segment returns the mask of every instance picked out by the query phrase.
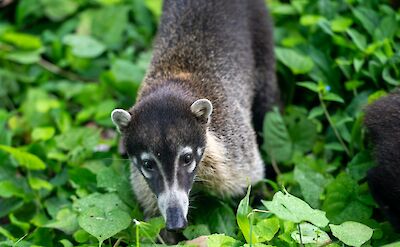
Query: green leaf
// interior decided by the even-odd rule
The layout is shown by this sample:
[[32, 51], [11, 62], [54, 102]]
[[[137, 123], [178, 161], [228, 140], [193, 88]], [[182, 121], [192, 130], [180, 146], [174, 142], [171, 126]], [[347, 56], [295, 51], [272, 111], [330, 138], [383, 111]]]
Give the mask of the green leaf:
[[134, 220], [135, 224], [136, 222], [136, 227], [139, 227], [140, 231], [140, 236], [143, 236], [150, 240], [154, 242], [155, 239], [163, 228], [165, 227], [165, 222], [163, 218], [161, 217], [151, 218], [148, 222], [145, 222]]
[[144, 0], [144, 2], [146, 6], [152, 13], [152, 14], [158, 18], [160, 18], [162, 11], [162, 0]]
[[47, 181], [36, 177], [29, 176], [28, 179], [29, 184], [32, 189], [36, 190], [45, 189], [49, 191], [51, 191], [53, 189], [53, 185]]
[[43, 53], [43, 49], [36, 49], [38, 50], [26, 51], [20, 51], [22, 50], [8, 52], [5, 56], [6, 59], [17, 63], [24, 64], [34, 64], [39, 62], [41, 58], [41, 54]]
[[97, 185], [99, 188], [103, 188], [110, 192], [112, 192], [117, 191], [121, 183], [121, 179], [119, 174], [111, 167], [107, 167], [102, 169], [97, 173], [96, 177], [97, 181]]
[[341, 103], [345, 103], [344, 102], [343, 98], [336, 94], [329, 92], [323, 94], [322, 99], [326, 101], [333, 101]]
[[264, 219], [255, 224], [254, 231], [258, 238], [258, 241], [261, 242], [270, 241], [274, 238], [275, 234], [279, 231], [280, 225], [279, 219], [275, 217]]
[[194, 239], [201, 236], [209, 235], [211, 234], [209, 229], [207, 225], [201, 224], [197, 225], [190, 225], [186, 228], [184, 229], [183, 234], [187, 239]]
[[54, 220], [52, 220], [44, 225], [43, 227], [52, 228], [54, 228], [62, 231], [66, 233], [67, 234], [71, 234], [75, 232], [79, 227], [77, 214], [70, 209], [68, 208], [63, 208], [58, 211]]
[[329, 222], [325, 215], [326, 213], [319, 210], [313, 209], [305, 202], [300, 199], [289, 194], [288, 193], [284, 194], [281, 192], [276, 192], [272, 200], [273, 201], [262, 201], [265, 206], [273, 213], [278, 217], [282, 219], [287, 220], [297, 223], [305, 221], [311, 222], [313, 224], [320, 227], [325, 227]]
[[286, 114], [284, 118], [290, 138], [294, 151], [298, 151], [304, 153], [310, 151], [314, 145], [317, 137], [317, 127], [315, 123], [307, 118], [307, 110], [300, 107], [292, 106], [287, 108]]
[[347, 221], [349, 222], [345, 222], [340, 225], [336, 225], [330, 224], [329, 227], [331, 228], [332, 234], [336, 237], [341, 241], [347, 245], [352, 246], [358, 247], [362, 245], [370, 239], [371, 239], [373, 232], [373, 230], [369, 227], [363, 224], [357, 222]]
[[228, 236], [226, 236], [223, 234], [215, 234], [208, 236], [207, 242], [207, 246], [210, 247], [236, 247], [240, 246], [241, 243], [233, 238]]
[[68, 45], [72, 47], [72, 52], [75, 56], [83, 58], [93, 58], [97, 57], [102, 54], [105, 50], [105, 46], [103, 44], [92, 37], [90, 36], [84, 35], [68, 34], [70, 35], [66, 35], [63, 39], [63, 42]]
[[330, 181], [329, 179], [325, 178], [322, 174], [315, 171], [307, 164], [303, 163], [295, 165], [294, 173], [294, 177], [296, 181], [300, 184], [301, 191], [303, 196], [308, 203], [313, 207], [319, 207], [320, 203], [319, 204], [320, 199], [325, 187]]
[[345, 221], [362, 221], [367, 219], [371, 217], [372, 212], [372, 208], [366, 205], [360, 200], [359, 195], [359, 187], [357, 183], [346, 174], [342, 173], [332, 182], [327, 186], [326, 191], [326, 197], [323, 204], [322, 208], [326, 213], [331, 222], [335, 224], [339, 224]]
[[267, 113], [264, 120], [263, 127], [264, 143], [262, 147], [274, 160], [278, 161], [286, 161], [290, 159], [292, 155], [292, 143], [290, 139], [289, 133], [281, 116], [278, 109], [274, 107], [274, 110]]
[[19, 149], [3, 145], [0, 145], [0, 150], [4, 151], [8, 153], [17, 161], [19, 165], [24, 167], [30, 170], [42, 170], [46, 168], [46, 166], [44, 162], [36, 156], [30, 153], [23, 151]]
[[44, 11], [47, 17], [54, 21], [60, 21], [72, 14], [78, 9], [79, 5], [78, 5], [77, 1], [71, 0], [40, 0], [40, 2], [43, 6], [44, 7]]
[[3, 180], [1, 181], [0, 182], [0, 196], [5, 198], [9, 198], [14, 196], [23, 198], [25, 197], [23, 188], [15, 181], [13, 180]]
[[275, 47], [275, 52], [278, 59], [278, 60], [291, 69], [294, 74], [304, 74], [311, 71], [313, 69], [314, 65], [313, 61], [307, 56], [301, 54], [294, 50], [286, 48], [277, 47], [276, 49]]
[[340, 16], [331, 21], [330, 23], [332, 31], [337, 32], [344, 32], [353, 24], [353, 20], [352, 19]]
[[129, 212], [129, 209], [121, 200], [116, 194], [112, 193], [105, 194], [93, 193], [74, 202], [73, 206], [74, 210], [79, 211], [77, 212], [82, 212], [93, 207], [97, 207], [101, 209], [106, 212], [110, 211], [117, 208], [127, 212]]
[[245, 238], [247, 243], [257, 243], [257, 238], [253, 230], [252, 229], [253, 226], [251, 224], [250, 219], [248, 216], [251, 211], [251, 208], [249, 204], [249, 198], [250, 194], [251, 186], [249, 186], [246, 196], [240, 201], [237, 212], [236, 217], [237, 223], [242, 233]]
[[300, 19], [300, 24], [304, 26], [310, 26], [315, 25], [324, 17], [317, 15], [302, 15]]
[[349, 163], [346, 169], [348, 174], [354, 179], [358, 181], [366, 177], [367, 173], [368, 170], [376, 165], [373, 159], [368, 151], [363, 151], [358, 153], [357, 153]]
[[351, 29], [351, 28], [347, 30], [347, 34], [350, 36], [354, 43], [357, 47], [358, 48], [362, 51], [364, 51], [366, 49], [367, 45], [366, 37], [354, 29]]
[[144, 77], [145, 71], [143, 70], [137, 65], [129, 61], [120, 59], [116, 59], [112, 64], [111, 71], [115, 77], [116, 81], [124, 81], [136, 83], [140, 83]]
[[107, 211], [101, 208], [95, 206], [85, 210], [81, 213], [78, 218], [79, 226], [81, 227], [90, 234], [97, 238], [100, 243], [116, 234], [125, 229], [130, 225], [131, 219], [128, 213], [124, 211], [117, 208]]
[[365, 30], [371, 34], [373, 34], [373, 33], [375, 29], [379, 24], [379, 17], [375, 11], [369, 8], [362, 6], [353, 9], [353, 13], [357, 20], [361, 23]]
[[[127, 6], [123, 5], [112, 5], [97, 9], [90, 9], [82, 13], [80, 17], [80, 22], [77, 30], [82, 30], [82, 33], [90, 34], [103, 43], [110, 49], [114, 49], [118, 48], [121, 49], [121, 45], [123, 45], [126, 38], [125, 32], [126, 32], [129, 22], [129, 12], [131, 8]], [[133, 5], [134, 3], [129, 4]]]
[[317, 227], [309, 223], [304, 222], [299, 225], [300, 231], [298, 229], [295, 231], [291, 233], [291, 237], [298, 243], [305, 244], [315, 244], [318, 246], [323, 246], [330, 243], [332, 241], [331, 240], [328, 234]]
[[6, 42], [14, 45], [19, 48], [29, 50], [36, 50], [42, 47], [42, 44], [40, 38], [36, 37], [36, 36], [24, 33], [11, 32], [7, 32], [0, 36], [2, 40]]
[[38, 128], [34, 128], [31, 135], [33, 140], [34, 141], [38, 141], [42, 140], [45, 141], [50, 139], [54, 136], [55, 132], [55, 131], [54, 127], [36, 127]]
[[314, 82], [299, 82], [296, 84], [302, 87], [306, 88], [314, 92], [318, 93], [320, 90], [318, 84]]

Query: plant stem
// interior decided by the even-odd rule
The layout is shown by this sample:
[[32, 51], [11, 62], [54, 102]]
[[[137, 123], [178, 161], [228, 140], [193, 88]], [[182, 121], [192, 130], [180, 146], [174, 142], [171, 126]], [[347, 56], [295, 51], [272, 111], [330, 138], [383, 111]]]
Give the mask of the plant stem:
[[303, 247], [302, 236], [300, 225], [300, 223], [298, 223], [297, 226], [299, 232], [300, 240], [300, 246], [302, 246]]
[[324, 101], [323, 100], [322, 95], [319, 91], [318, 94], [318, 95], [321, 106], [323, 109], [325, 115], [335, 134], [335, 135], [340, 143], [344, 149], [347, 155], [350, 156], [350, 152], [340, 135], [338, 131], [331, 118]]
[[64, 70], [56, 65], [42, 58], [41, 58], [39, 62], [37, 63], [45, 69], [54, 74], [56, 74], [66, 78], [70, 80], [77, 81], [96, 81], [93, 79], [84, 78], [76, 74], [69, 71]]
[[279, 168], [275, 159], [273, 158], [275, 157], [271, 157], [271, 163], [274, 170], [278, 176], [281, 175], [281, 172]]
[[114, 245], [112, 246], [114, 247], [118, 247], [122, 239], [123, 238], [118, 238]]

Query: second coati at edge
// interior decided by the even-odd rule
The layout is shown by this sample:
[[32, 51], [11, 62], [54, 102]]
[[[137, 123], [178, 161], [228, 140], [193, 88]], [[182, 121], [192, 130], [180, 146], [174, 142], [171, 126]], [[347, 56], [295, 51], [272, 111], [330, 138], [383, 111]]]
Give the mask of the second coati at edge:
[[378, 165], [368, 171], [367, 177], [370, 190], [374, 198], [388, 219], [396, 229], [400, 233], [400, 88], [398, 90], [376, 101], [366, 109], [365, 124], [369, 132], [370, 138], [374, 146], [374, 153]]
[[165, 0], [151, 63], [137, 98], [137, 103], [128, 111], [117, 109], [112, 112], [112, 120], [122, 134], [123, 142], [131, 161], [131, 183], [136, 196], [147, 216], [159, 213], [165, 218], [167, 230], [178, 230], [186, 227], [189, 204], [189, 194], [194, 181], [201, 187], [223, 197], [242, 195], [250, 183], [255, 184], [264, 177], [264, 165], [258, 149], [256, 131], [261, 131], [263, 118], [266, 112], [275, 104], [279, 104], [279, 91], [276, 82], [272, 35], [272, 25], [263, 0]]

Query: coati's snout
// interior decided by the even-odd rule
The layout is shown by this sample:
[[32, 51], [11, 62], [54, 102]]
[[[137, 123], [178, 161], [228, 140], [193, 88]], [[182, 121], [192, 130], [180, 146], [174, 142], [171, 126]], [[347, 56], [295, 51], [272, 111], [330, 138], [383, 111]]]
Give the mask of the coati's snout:
[[181, 99], [167, 95], [160, 97], [151, 97], [135, 106], [130, 112], [116, 108], [112, 113], [112, 120], [122, 134], [122, 138], [133, 167], [139, 171], [145, 179], [146, 185], [137, 181], [132, 181], [133, 186], [148, 186], [155, 195], [159, 211], [165, 220], [167, 229], [177, 231], [184, 229], [187, 224], [187, 217], [189, 205], [189, 194], [193, 184], [197, 168], [202, 159], [205, 148], [207, 127], [212, 110], [212, 103], [206, 99], [200, 99], [193, 102], [186, 99]]

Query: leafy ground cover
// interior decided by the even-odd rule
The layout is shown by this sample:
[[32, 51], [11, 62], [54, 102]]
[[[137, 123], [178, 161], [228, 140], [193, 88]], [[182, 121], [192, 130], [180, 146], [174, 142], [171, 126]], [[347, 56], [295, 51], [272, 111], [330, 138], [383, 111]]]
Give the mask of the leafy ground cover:
[[[151, 55], [151, 42], [156, 30], [161, 4], [160, 0], [19, 0], [0, 8], [0, 246], [153, 246], [156, 241], [163, 241], [158, 234], [164, 224], [160, 217], [144, 221], [143, 215], [131, 192], [128, 177], [127, 161], [117, 155], [118, 136], [109, 119], [110, 112], [116, 107], [129, 108], [134, 102], [137, 89], [143, 77]], [[363, 125], [363, 107], [399, 85], [400, 43], [399, 12], [386, 1], [368, 0], [300, 0], [284, 1], [270, 0], [269, 4], [275, 23], [275, 37], [278, 74], [286, 107], [283, 114], [276, 110], [266, 115], [264, 126], [265, 144], [261, 147], [267, 165], [272, 166], [277, 174], [276, 181], [269, 180], [253, 189], [265, 199], [257, 204], [249, 193], [239, 204], [236, 200], [223, 201], [210, 195], [196, 198], [197, 203], [209, 205], [192, 209], [190, 226], [183, 233], [189, 240], [205, 234], [209, 246], [381, 246], [399, 246], [400, 235], [395, 233], [379, 211], [369, 192], [365, 179], [366, 171], [374, 165]]]

